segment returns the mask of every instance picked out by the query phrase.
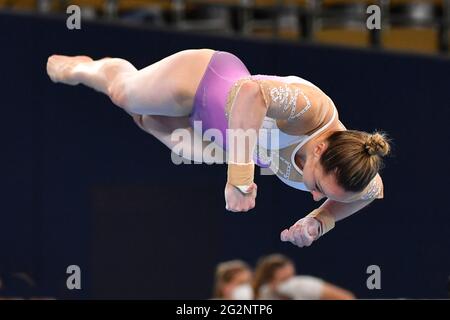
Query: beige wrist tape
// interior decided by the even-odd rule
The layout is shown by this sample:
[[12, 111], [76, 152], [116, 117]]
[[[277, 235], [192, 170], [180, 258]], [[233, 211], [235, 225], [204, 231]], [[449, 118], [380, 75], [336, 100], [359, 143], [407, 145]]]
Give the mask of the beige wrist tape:
[[321, 235], [323, 235], [335, 227], [335, 219], [333, 215], [327, 210], [322, 208], [319, 208], [314, 210], [306, 216], [315, 218], [320, 221], [322, 226], [322, 230]]
[[228, 163], [228, 183], [235, 186], [248, 186], [253, 183], [254, 175], [254, 166], [255, 166], [253, 162], [249, 163], [241, 164], [232, 163]]

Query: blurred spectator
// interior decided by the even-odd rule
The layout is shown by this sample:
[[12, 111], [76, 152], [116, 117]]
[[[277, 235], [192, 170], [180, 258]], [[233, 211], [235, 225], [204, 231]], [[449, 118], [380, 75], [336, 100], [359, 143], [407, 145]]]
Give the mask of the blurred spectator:
[[4, 273], [0, 275], [0, 300], [9, 299], [30, 299], [36, 295], [36, 284], [29, 274], [22, 272], [18, 272], [14, 273]]
[[340, 288], [321, 279], [310, 276], [304, 276], [296, 275], [295, 267], [293, 261], [281, 254], [275, 254], [263, 257], [259, 260], [255, 270], [254, 281], [254, 288], [255, 298], [260, 299], [272, 299], [315, 300], [328, 300], [355, 299], [354, 295], [350, 292], [344, 289]]
[[214, 299], [241, 300], [249, 300], [253, 299], [253, 290], [251, 284], [252, 276], [252, 272], [248, 264], [240, 260], [230, 260], [232, 261], [223, 262], [217, 265], [215, 273], [214, 293], [213, 296]]

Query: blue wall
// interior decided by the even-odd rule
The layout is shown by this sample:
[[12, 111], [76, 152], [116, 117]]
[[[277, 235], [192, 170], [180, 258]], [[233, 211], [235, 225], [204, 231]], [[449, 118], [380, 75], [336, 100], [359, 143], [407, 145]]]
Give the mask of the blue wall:
[[[450, 155], [448, 122], [450, 118], [450, 64], [449, 59], [276, 42], [198, 35], [88, 22], [78, 31], [67, 31], [64, 17], [40, 17], [2, 12], [0, 16], [0, 81], [2, 117], [2, 192], [0, 232], [0, 264], [4, 269], [31, 271], [47, 293], [66, 298], [209, 298], [215, 263], [226, 259], [241, 258], [253, 264], [260, 255], [276, 252], [285, 253], [296, 261], [299, 273], [316, 275], [348, 288], [362, 298], [447, 298], [447, 278], [450, 274], [450, 209], [447, 201]], [[365, 130], [384, 129], [394, 139], [394, 152], [382, 174], [385, 185], [385, 199], [374, 203], [359, 214], [338, 223], [336, 229], [309, 248], [301, 249], [279, 241], [279, 232], [317, 206], [309, 194], [290, 189], [272, 176], [256, 176], [259, 192], [256, 210], [245, 214], [235, 214], [224, 211], [223, 189], [226, 176], [226, 167], [205, 165], [177, 166], [170, 161], [170, 151], [149, 135], [138, 129], [126, 114], [110, 102], [107, 97], [81, 86], [73, 87], [52, 84], [45, 73], [46, 57], [55, 53], [71, 55], [84, 54], [97, 58], [108, 56], [122, 57], [141, 68], [180, 50], [205, 47], [232, 52], [241, 58], [253, 74], [297, 75], [316, 83], [335, 101], [344, 124], [349, 128]], [[83, 290], [75, 292], [65, 289], [66, 266], [78, 264], [82, 270]], [[382, 290], [372, 292], [366, 288], [366, 267], [372, 264], [380, 265], [382, 272]]]

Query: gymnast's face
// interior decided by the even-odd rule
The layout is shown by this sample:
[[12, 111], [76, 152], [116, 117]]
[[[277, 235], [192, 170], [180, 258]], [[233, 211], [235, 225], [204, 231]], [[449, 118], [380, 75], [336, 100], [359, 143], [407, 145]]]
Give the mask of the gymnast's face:
[[341, 202], [346, 202], [353, 197], [354, 193], [345, 191], [344, 189], [337, 184], [335, 173], [332, 172], [325, 174], [323, 167], [320, 162], [320, 158], [322, 154], [326, 149], [326, 143], [322, 141], [316, 144], [310, 149], [303, 167], [303, 177], [305, 186], [308, 188], [314, 200], [319, 201], [326, 197], [333, 200]]

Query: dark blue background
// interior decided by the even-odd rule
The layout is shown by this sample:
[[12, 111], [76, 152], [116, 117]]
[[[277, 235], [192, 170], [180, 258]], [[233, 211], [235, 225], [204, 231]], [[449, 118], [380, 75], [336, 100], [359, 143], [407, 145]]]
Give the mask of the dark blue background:
[[[3, 269], [31, 271], [47, 293], [66, 298], [206, 298], [210, 296], [215, 263], [238, 257], [253, 264], [260, 255], [281, 251], [295, 260], [299, 273], [315, 275], [350, 289], [362, 298], [447, 298], [447, 278], [450, 274], [450, 213], [448, 202], [450, 92], [450, 66], [449, 59], [308, 45], [189, 34], [100, 23], [83, 23], [81, 31], [68, 31], [63, 17], [41, 17], [0, 13], [0, 71], [2, 147], [2, 191], [0, 233], [0, 262]], [[224, 208], [223, 190], [226, 174], [225, 166], [192, 165], [176, 166], [170, 160], [170, 151], [154, 138], [137, 128], [128, 115], [112, 104], [107, 97], [81, 86], [75, 87], [54, 84], [48, 79], [45, 69], [47, 57], [54, 53], [71, 55], [84, 54], [97, 58], [108, 56], [126, 58], [140, 69], [181, 49], [210, 48], [231, 52], [240, 57], [253, 74], [297, 75], [318, 84], [334, 101], [347, 128], [366, 130], [382, 129], [388, 132], [394, 141], [393, 154], [382, 174], [385, 186], [385, 199], [374, 203], [353, 217], [338, 223], [336, 229], [309, 248], [301, 249], [279, 241], [279, 232], [317, 206], [309, 194], [289, 188], [272, 176], [257, 176], [259, 191], [256, 210], [245, 214], [228, 213]], [[78, 264], [82, 270], [82, 290], [74, 292], [65, 288], [66, 266]], [[366, 287], [366, 268], [372, 264], [380, 265], [382, 273], [382, 290], [369, 291]]]

